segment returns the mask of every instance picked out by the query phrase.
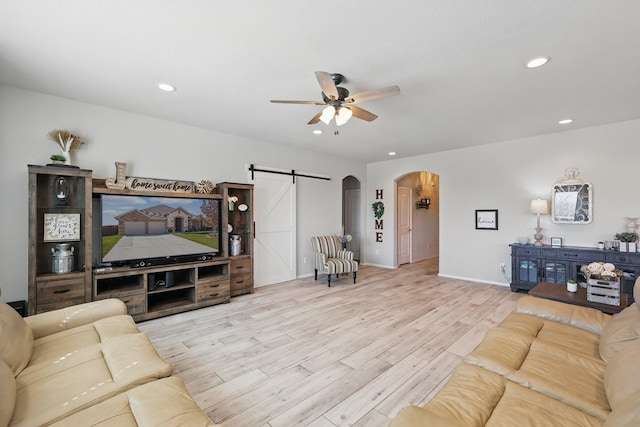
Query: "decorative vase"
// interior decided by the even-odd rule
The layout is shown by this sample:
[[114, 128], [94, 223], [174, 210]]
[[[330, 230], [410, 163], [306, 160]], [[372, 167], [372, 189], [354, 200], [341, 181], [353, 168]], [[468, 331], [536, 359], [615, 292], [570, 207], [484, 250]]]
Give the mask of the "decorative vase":
[[61, 154], [65, 157], [64, 164], [67, 165], [71, 165], [70, 156], [70, 151], [68, 150], [62, 150]]

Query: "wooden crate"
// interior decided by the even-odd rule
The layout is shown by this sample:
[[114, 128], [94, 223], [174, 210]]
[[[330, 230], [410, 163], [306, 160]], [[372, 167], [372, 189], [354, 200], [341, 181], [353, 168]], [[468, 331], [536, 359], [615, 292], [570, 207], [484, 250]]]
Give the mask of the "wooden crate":
[[591, 302], [596, 302], [611, 305], [620, 306], [620, 280], [616, 279], [610, 280], [610, 277], [606, 280], [595, 278], [589, 278], [587, 285], [587, 300]]

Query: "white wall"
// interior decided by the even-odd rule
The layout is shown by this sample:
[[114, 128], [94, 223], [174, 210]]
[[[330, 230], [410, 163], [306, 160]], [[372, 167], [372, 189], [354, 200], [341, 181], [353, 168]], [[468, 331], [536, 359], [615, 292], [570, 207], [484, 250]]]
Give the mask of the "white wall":
[[[565, 245], [594, 247], [599, 240], [611, 239], [615, 233], [626, 230], [626, 217], [640, 217], [640, 200], [638, 172], [640, 168], [640, 120], [632, 121], [505, 142], [465, 149], [375, 163], [367, 165], [367, 191], [364, 195], [366, 209], [365, 258], [367, 263], [391, 267], [395, 266], [394, 231], [394, 180], [412, 171], [427, 170], [440, 175], [440, 275], [502, 284], [506, 284], [499, 270], [499, 263], [510, 265], [510, 244], [523, 235], [533, 238], [536, 217], [528, 212], [530, 200], [537, 197], [550, 198], [552, 185], [564, 176], [565, 169], [572, 167], [580, 169], [581, 178], [594, 184], [594, 221], [587, 225], [563, 225], [551, 223], [549, 216], [541, 218], [545, 244], [549, 244], [549, 237], [562, 237]], [[385, 219], [384, 240], [381, 244], [375, 242], [374, 218], [370, 205], [375, 201], [375, 189], [384, 189]], [[499, 231], [475, 230], [475, 209], [499, 209]]]
[[[341, 197], [342, 179], [351, 174], [362, 180], [365, 175], [365, 164], [361, 163], [243, 138], [166, 121], [0, 85], [0, 185], [2, 200], [0, 207], [0, 223], [2, 227], [2, 251], [0, 258], [2, 300], [9, 301], [27, 299], [28, 177], [26, 164], [47, 164], [50, 155], [58, 152], [57, 145], [46, 138], [51, 129], [66, 129], [82, 137], [87, 142], [72, 158], [74, 163], [85, 169], [92, 169], [95, 178], [115, 177], [115, 160], [128, 163], [127, 175], [147, 177], [196, 181], [207, 179], [214, 181], [247, 182], [246, 165], [253, 163], [257, 165], [331, 176], [331, 181], [297, 178], [298, 246], [298, 276], [313, 274], [310, 241], [312, 235], [338, 232], [341, 227]], [[306, 255], [308, 263], [302, 261]]]

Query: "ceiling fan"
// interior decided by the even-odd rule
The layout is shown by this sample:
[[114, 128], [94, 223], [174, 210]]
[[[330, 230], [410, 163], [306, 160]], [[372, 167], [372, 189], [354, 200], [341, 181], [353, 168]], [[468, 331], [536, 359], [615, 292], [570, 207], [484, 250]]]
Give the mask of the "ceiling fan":
[[321, 105], [326, 105], [328, 106], [315, 115], [307, 124], [315, 124], [321, 121], [326, 124], [330, 123], [331, 119], [335, 118], [336, 125], [340, 126], [346, 123], [352, 116], [370, 122], [376, 119], [379, 116], [354, 105], [365, 102], [400, 94], [400, 89], [397, 85], [376, 90], [366, 91], [350, 96], [349, 92], [346, 88], [338, 86], [345, 80], [343, 74], [316, 71], [315, 74], [322, 90], [322, 101], [271, 100], [272, 103], [304, 104]]

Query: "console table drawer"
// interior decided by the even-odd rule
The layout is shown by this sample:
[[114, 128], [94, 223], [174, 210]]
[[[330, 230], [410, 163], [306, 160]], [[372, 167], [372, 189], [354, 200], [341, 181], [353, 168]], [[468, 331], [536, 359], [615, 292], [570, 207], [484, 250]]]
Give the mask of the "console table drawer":
[[602, 254], [598, 253], [595, 254], [588, 251], [566, 250], [559, 248], [546, 248], [542, 250], [542, 256], [548, 258], [563, 260], [592, 261], [602, 261]]
[[120, 297], [127, 307], [127, 313], [132, 316], [146, 313], [146, 302], [145, 293], [126, 296]]
[[228, 281], [214, 281], [206, 283], [199, 283], [197, 287], [197, 297], [198, 301], [202, 301], [215, 299], [224, 298], [228, 299], [230, 295], [230, 289]]
[[230, 261], [230, 272], [231, 276], [238, 275], [247, 274], [251, 273], [252, 264], [251, 259], [247, 258], [248, 259], [234, 260]]
[[512, 247], [513, 251], [511, 252], [515, 255], [522, 256], [539, 256], [541, 252], [541, 249], [532, 245], [517, 245], [516, 244], [512, 245]]
[[605, 257], [606, 261], [615, 264], [613, 265], [622, 264], [635, 264], [640, 263], [640, 254], [631, 252], [626, 252], [607, 251]]
[[37, 290], [37, 297], [38, 305], [44, 302], [56, 302], [61, 300], [80, 299], [84, 302], [84, 278], [80, 279], [76, 278], [62, 279], [57, 280], [52, 278], [50, 279], [38, 279], [36, 284]]

